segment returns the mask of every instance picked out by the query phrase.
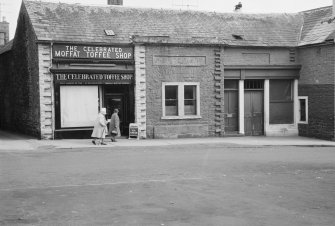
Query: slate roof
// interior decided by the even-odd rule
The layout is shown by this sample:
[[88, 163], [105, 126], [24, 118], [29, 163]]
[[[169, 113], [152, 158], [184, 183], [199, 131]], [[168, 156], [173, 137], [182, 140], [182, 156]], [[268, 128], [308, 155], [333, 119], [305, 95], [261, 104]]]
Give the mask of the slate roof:
[[[133, 8], [114, 6], [86, 6], [75, 4], [54, 3], [37, 1], [29, 1], [23, 0], [24, 4], [34, 28], [38, 40], [74, 42], [113, 43], [152, 42], [179, 43], [222, 44], [237, 46], [268, 46], [293, 47], [299, 45], [299, 40], [303, 44], [310, 43], [312, 39], [316, 42], [322, 40], [324, 36], [313, 39], [317, 32], [313, 31], [315, 27], [323, 31], [325, 26], [330, 27], [331, 25], [314, 26], [317, 15], [308, 12], [292, 14], [255, 14], [233, 13], [222, 13], [158, 9]], [[104, 29], [114, 31], [115, 36], [106, 36]], [[301, 34], [304, 18], [308, 23]], [[232, 35], [243, 37], [235, 39]], [[328, 16], [328, 8], [324, 16]]]
[[14, 39], [11, 40], [3, 46], [1, 47], [0, 48], [0, 55], [4, 53], [12, 50], [13, 40]]
[[335, 24], [334, 17], [332, 14], [332, 7], [325, 7], [302, 12], [303, 17], [304, 19], [304, 23], [302, 28], [301, 39], [299, 43], [300, 46], [305, 45], [315, 44], [324, 42], [330, 39], [334, 39]]

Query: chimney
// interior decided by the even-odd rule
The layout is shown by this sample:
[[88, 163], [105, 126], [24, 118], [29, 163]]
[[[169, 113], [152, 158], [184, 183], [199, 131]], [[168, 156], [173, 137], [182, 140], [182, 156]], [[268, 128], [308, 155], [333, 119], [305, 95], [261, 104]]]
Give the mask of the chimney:
[[122, 6], [123, 4], [123, 0], [107, 0], [107, 4], [110, 5], [118, 5]]

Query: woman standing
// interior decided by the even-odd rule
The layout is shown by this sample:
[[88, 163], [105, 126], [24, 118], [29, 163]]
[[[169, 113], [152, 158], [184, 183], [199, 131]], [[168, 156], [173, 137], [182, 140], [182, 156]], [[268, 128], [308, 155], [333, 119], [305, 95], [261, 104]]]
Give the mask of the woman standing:
[[93, 138], [92, 143], [96, 145], [97, 144], [97, 139], [101, 139], [100, 145], [106, 145], [106, 143], [104, 143], [104, 139], [105, 137], [108, 133], [107, 122], [105, 117], [106, 113], [106, 108], [101, 108], [100, 112], [94, 124], [94, 128], [91, 137]]
[[118, 109], [114, 109], [114, 113], [112, 114], [110, 123], [109, 128], [109, 133], [111, 136], [111, 140], [112, 142], [116, 142], [116, 141], [115, 137], [119, 137], [121, 136], [120, 127], [120, 120], [118, 114], [119, 110]]

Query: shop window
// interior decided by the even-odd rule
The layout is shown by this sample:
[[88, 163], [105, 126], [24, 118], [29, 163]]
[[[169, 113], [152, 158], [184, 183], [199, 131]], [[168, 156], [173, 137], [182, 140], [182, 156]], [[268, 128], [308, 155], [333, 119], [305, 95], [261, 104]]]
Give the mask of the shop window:
[[298, 123], [303, 123], [307, 124], [308, 122], [308, 97], [304, 96], [302, 97], [298, 97], [299, 103], [299, 114]]
[[294, 122], [293, 117], [294, 106], [293, 101], [293, 91], [292, 80], [270, 80], [270, 124], [291, 124]]
[[60, 92], [61, 126], [62, 128], [75, 127], [89, 127], [93, 126], [98, 113], [98, 86], [60, 86]]
[[163, 83], [162, 91], [163, 103], [163, 119], [174, 119], [191, 118], [200, 117], [200, 105], [199, 83]]

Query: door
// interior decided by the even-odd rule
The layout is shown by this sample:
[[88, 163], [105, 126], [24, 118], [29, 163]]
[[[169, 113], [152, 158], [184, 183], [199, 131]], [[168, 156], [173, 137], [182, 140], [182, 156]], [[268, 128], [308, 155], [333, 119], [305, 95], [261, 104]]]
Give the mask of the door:
[[245, 109], [245, 135], [254, 136], [264, 135], [264, 129], [263, 108], [264, 110], [263, 103], [263, 90], [246, 90], [245, 93], [245, 99], [244, 97], [245, 105], [244, 103]]
[[224, 106], [225, 112], [224, 116], [225, 124], [225, 132], [229, 134], [230, 133], [237, 133], [238, 131], [238, 91], [236, 90], [225, 90], [224, 95]]
[[104, 100], [104, 106], [106, 107], [107, 111], [106, 117], [110, 120], [111, 116], [116, 108], [120, 110], [119, 111], [118, 115], [120, 119], [120, 127], [121, 135], [127, 135], [128, 133], [126, 126], [127, 125], [129, 124], [127, 114], [127, 106], [126, 99], [123, 94], [106, 94]]

